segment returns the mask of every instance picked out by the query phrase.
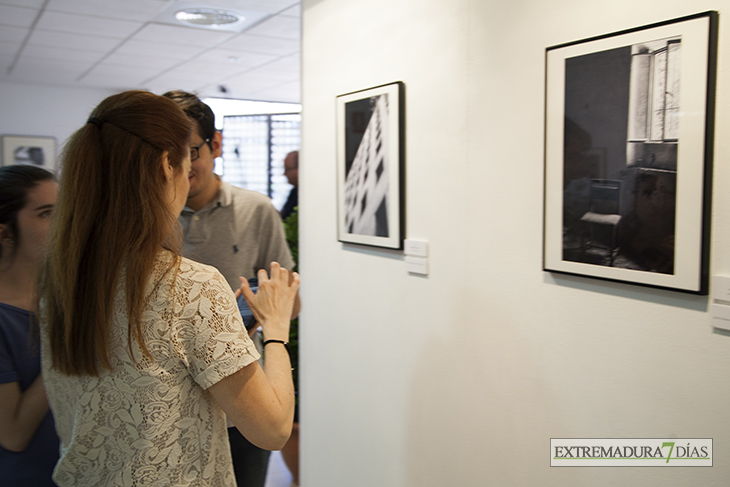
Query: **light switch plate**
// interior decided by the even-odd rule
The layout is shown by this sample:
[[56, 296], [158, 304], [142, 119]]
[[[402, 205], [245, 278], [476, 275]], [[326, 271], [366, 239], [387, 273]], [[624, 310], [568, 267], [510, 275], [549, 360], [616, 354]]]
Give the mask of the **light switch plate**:
[[424, 275], [428, 275], [428, 259], [423, 257], [406, 256], [405, 258], [406, 270], [410, 273]]
[[404, 254], [408, 256], [427, 257], [428, 255], [428, 242], [419, 240], [407, 239], [404, 242]]
[[730, 324], [730, 306], [719, 304], [711, 304], [710, 307], [711, 315], [713, 318], [717, 318], [728, 321]]
[[712, 319], [712, 326], [717, 329], [730, 330], [730, 277], [722, 276], [713, 276], [712, 281], [711, 301], [710, 308]]

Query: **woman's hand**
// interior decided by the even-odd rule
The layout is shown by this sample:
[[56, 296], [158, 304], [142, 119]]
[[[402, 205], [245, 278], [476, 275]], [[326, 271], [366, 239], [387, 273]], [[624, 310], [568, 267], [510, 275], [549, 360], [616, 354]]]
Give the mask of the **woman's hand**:
[[255, 295], [245, 279], [241, 279], [241, 290], [257, 322], [262, 326], [265, 340], [271, 339], [288, 341], [290, 321], [300, 282], [299, 274], [295, 272], [290, 272], [280, 267], [278, 263], [272, 262], [270, 267], [271, 277], [267, 276], [266, 269], [258, 270], [258, 290]]

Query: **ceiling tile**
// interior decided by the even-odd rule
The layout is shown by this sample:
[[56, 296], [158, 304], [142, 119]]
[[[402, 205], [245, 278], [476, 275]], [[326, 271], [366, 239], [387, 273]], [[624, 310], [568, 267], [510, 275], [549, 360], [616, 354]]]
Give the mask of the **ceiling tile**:
[[134, 67], [127, 65], [116, 65], [104, 62], [97, 65], [92, 70], [87, 76], [94, 74], [101, 76], [104, 75], [124, 75], [126, 72], [135, 77], [143, 76], [148, 77], [158, 74], [160, 70], [153, 66], [143, 66], [139, 65]]
[[119, 44], [121, 40], [107, 37], [90, 36], [81, 34], [51, 31], [35, 29], [31, 35], [28, 44], [38, 46], [55, 47], [72, 50], [77, 49], [98, 52], [107, 52]]
[[134, 67], [126, 66], [112, 65], [107, 63], [103, 63], [95, 66], [87, 75], [86, 73], [80, 81], [92, 82], [99, 79], [109, 79], [118, 78], [125, 81], [125, 85], [131, 82], [141, 85], [143, 81], [159, 74], [160, 70], [154, 67], [146, 67], [138, 66]]
[[148, 55], [165, 56], [171, 59], [181, 60], [185, 60], [195, 56], [206, 49], [199, 46], [192, 46], [176, 44], [170, 44], [157, 41], [155, 42], [144, 41], [137, 39], [130, 39], [120, 46], [115, 52], [119, 53], [137, 55]]
[[223, 97], [241, 100], [249, 100], [254, 98], [256, 90], [241, 86], [225, 84], [226, 93], [220, 91], [220, 85], [209, 84], [202, 86], [196, 88], [196, 92], [200, 98], [211, 97]]
[[226, 86], [236, 86], [242, 89], [253, 91], [259, 91], [275, 85], [281, 85], [284, 80], [274, 77], [267, 76], [259, 74], [252, 74], [246, 73], [245, 74], [229, 78], [223, 81]]
[[286, 55], [299, 50], [300, 46], [299, 42], [295, 40], [261, 36], [246, 34], [238, 36], [231, 40], [221, 45], [220, 48], [227, 49], [236, 49], [248, 52], [252, 52], [279, 55]]
[[93, 17], [84, 15], [79, 15], [56, 12], [46, 11], [40, 16], [37, 26], [40, 29], [74, 33], [82, 33], [107, 37], [126, 38], [137, 30], [143, 24], [140, 22]]
[[[171, 25], [158, 20], [167, 9], [191, 5], [196, 0], [0, 0], [0, 81], [109, 88], [114, 90], [145, 87], [163, 92], [171, 89], [204, 90], [220, 97], [219, 85], [227, 86], [227, 97], [280, 100], [299, 96], [288, 85], [298, 85], [300, 77], [300, 25], [301, 9], [297, 0], [202, 0], [214, 3], [216, 7], [270, 16], [268, 20], [242, 34]], [[45, 8], [31, 36], [27, 27], [32, 25], [40, 8]], [[6, 74], [18, 52], [22, 52], [10, 76]], [[19, 51], [27, 36], [27, 46]], [[282, 86], [282, 95], [274, 94]], [[228, 58], [237, 58], [237, 62], [230, 62]]]
[[0, 42], [0, 55], [3, 55], [13, 57], [15, 56], [22, 44], [18, 43], [6, 42]]
[[225, 78], [223, 81], [232, 83], [234, 82], [243, 84], [250, 83], [262, 83], [270, 85], [275, 84], [280, 84], [294, 79], [298, 79], [298, 72], [286, 71], [274, 68], [271, 68], [267, 65]]
[[[256, 92], [252, 90], [241, 89], [235, 86], [233, 87], [228, 87], [228, 91], [225, 96], [235, 99], [244, 100], [248, 100], [259, 101], [255, 94]], [[210, 96], [212, 97], [217, 96], [221, 96], [221, 93], [213, 91], [205, 91], [203, 95], [200, 96], [205, 97]]]
[[210, 80], [211, 76], [215, 80], [224, 78], [240, 72], [246, 69], [238, 66], [233, 63], [227, 64], [211, 63], [202, 58], [199, 58], [176, 67], [169, 72], [172, 74], [178, 74], [182, 76], [196, 75], [207, 76]]
[[91, 63], [76, 62], [29, 58], [21, 57], [15, 66], [11, 75], [11, 79], [27, 80], [32, 79], [40, 83], [67, 83], [72, 82], [88, 69]]
[[8, 5], [29, 8], [40, 9], [46, 1], [44, 0], [0, 0], [0, 4], [4, 5]]
[[107, 73], [93, 74], [87, 76], [82, 79], [73, 81], [75, 85], [79, 85], [93, 87], [102, 87], [111, 88], [119, 91], [123, 91], [133, 89], [144, 89], [142, 82], [143, 75], [125, 72], [124, 73], [108, 74]]
[[143, 41], [164, 42], [170, 44], [176, 44], [200, 47], [210, 47], [222, 42], [231, 37], [232, 34], [179, 26], [174, 26], [149, 23], [132, 38]]
[[271, 72], [275, 72], [296, 74], [298, 77], [301, 70], [301, 57], [298, 52], [297, 54], [282, 57], [271, 63], [265, 66], [265, 69]]
[[200, 80], [200, 83], [211, 82], [218, 83], [218, 81], [249, 70], [253, 67], [263, 62], [269, 61], [273, 57], [259, 54], [246, 54], [236, 53], [239, 57], [239, 62], [229, 62], [224, 57], [214, 57], [219, 55], [216, 50], [210, 52], [210, 57], [206, 54], [188, 62], [182, 63], [161, 75], [166, 78], [171, 77], [188, 78], [192, 77]]
[[77, 77], [76, 73], [58, 71], [53, 73], [46, 69], [23, 67], [14, 69], [12, 75], [3, 80], [12, 83], [32, 83], [56, 85], [73, 85]]
[[301, 23], [300, 19], [292, 17], [276, 16], [248, 30], [247, 33], [257, 35], [290, 39], [299, 41], [301, 38]]
[[16, 7], [12, 6], [0, 5], [0, 25], [4, 26], [31, 27], [32, 24], [38, 13], [38, 9]]
[[219, 68], [227, 70], [239, 71], [270, 62], [278, 58], [275, 55], [244, 52], [236, 50], [214, 49], [195, 59], [190, 61], [188, 65], [200, 66], [214, 70]]
[[[218, 88], [218, 85], [209, 84], [201, 87], [197, 87], [195, 91], [196, 95], [200, 98], [215, 97], [219, 97], [228, 96], [228, 93], [221, 93]], [[239, 96], [234, 97], [238, 99], [244, 99]]]
[[6, 76], [7, 70], [10, 66], [14, 59], [14, 54], [10, 54], [0, 51], [0, 81]]
[[151, 91], [158, 93], [163, 93], [167, 91], [178, 89], [191, 92], [195, 91], [200, 87], [209, 84], [213, 81], [209, 75], [198, 73], [190, 73], [186, 74], [178, 72], [170, 72], [157, 77], [150, 81], [146, 81], [145, 84]]
[[297, 4], [288, 9], [285, 10], [280, 13], [280, 15], [285, 16], [300, 18], [301, 18], [301, 13], [302, 9], [301, 7], [301, 3], [297, 3]]
[[3, 26], [0, 30], [0, 42], [7, 42], [22, 43], [24, 39], [29, 31], [29, 29], [9, 26]]
[[79, 50], [71, 50], [67, 49], [43, 46], [37, 46], [27, 45], [23, 50], [20, 58], [30, 58], [44, 60], [59, 60], [77, 62], [82, 62], [90, 65], [97, 61], [101, 58], [102, 54], [98, 52]]
[[176, 82], [183, 81], [193, 83], [197, 86], [207, 83], [216, 83], [221, 78], [217, 76], [211, 76], [210, 72], [190, 70], [189, 71], [178, 69], [173, 69], [160, 74], [150, 81], [150, 83], [159, 81], [170, 82]]
[[30, 69], [42, 69], [52, 73], [55, 70], [66, 72], [74, 72], [79, 74], [93, 66], [93, 61], [78, 61], [50, 59], [43, 59], [21, 56], [17, 63], [17, 68], [22, 67]]
[[96, 0], [92, 1], [86, 0], [51, 0], [45, 9], [49, 11], [75, 14], [81, 14], [89, 16], [145, 22], [157, 15], [160, 11], [166, 8], [170, 3], [166, 0]]
[[117, 77], [111, 77], [109, 78], [99, 78], [87, 80], [83, 80], [73, 83], [73, 87], [86, 87], [96, 89], [104, 89], [108, 90], [112, 93], [118, 93], [131, 90], [146, 90], [146, 88], [142, 85], [133, 80], [131, 81]]
[[[301, 96], [299, 92], [299, 85], [292, 88], [288, 86], [284, 87], [272, 87], [266, 90], [253, 90], [243, 86], [229, 85], [229, 92], [224, 95], [229, 98], [262, 101], [296, 103], [300, 103]], [[205, 97], [209, 96], [214, 97], [220, 97], [221, 93], [216, 93], [215, 90], [205, 87], [201, 92], [200, 96]]]
[[299, 103], [301, 102], [301, 87], [300, 83], [286, 83], [288, 84], [281, 85], [257, 92], [255, 95], [258, 99], [263, 100], [284, 102]]
[[215, 7], [224, 9], [229, 8], [234, 10], [238, 9], [243, 10], [256, 10], [261, 12], [276, 13], [298, 2], [298, 0], [215, 0], [210, 2], [215, 5]]
[[155, 68], [157, 74], [172, 67], [179, 61], [177, 60], [162, 56], [143, 56], [126, 54], [115, 52], [104, 59], [100, 66], [110, 65], [113, 66], [127, 66], [133, 68], [137, 67], [146, 68]]

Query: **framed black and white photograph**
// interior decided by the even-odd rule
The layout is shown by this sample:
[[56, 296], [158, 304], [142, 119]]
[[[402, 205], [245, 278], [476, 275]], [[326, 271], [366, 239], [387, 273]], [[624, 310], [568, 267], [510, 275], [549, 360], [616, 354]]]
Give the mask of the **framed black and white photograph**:
[[404, 156], [403, 152], [404, 110], [404, 86], [402, 81], [342, 95], [337, 97], [337, 171], [338, 203], [338, 241], [402, 250], [404, 221], [403, 180]]
[[546, 50], [545, 174], [543, 270], [639, 284], [706, 295], [708, 284], [710, 214], [717, 38], [717, 12], [704, 13], [551, 47]]
[[52, 137], [31, 136], [1, 135], [2, 155], [2, 165], [6, 166], [20, 164], [38, 166], [53, 171], [55, 167], [56, 147], [56, 139]]

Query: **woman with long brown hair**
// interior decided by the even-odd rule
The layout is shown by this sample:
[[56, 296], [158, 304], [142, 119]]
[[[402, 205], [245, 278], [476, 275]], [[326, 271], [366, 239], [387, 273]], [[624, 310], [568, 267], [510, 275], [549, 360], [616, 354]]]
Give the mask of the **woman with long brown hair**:
[[260, 271], [259, 291], [255, 296], [244, 283], [242, 290], [263, 329], [268, 353], [264, 372], [256, 361], [259, 357], [242, 324], [233, 292], [216, 269], [180, 257], [178, 216], [185, 203], [189, 185], [191, 123], [173, 101], [141, 90], [110, 96], [93, 111], [87, 123], [68, 140], [63, 157], [60, 190], [41, 282], [41, 327], [44, 378], [61, 443], [61, 457], [53, 476], [58, 485], [235, 485], [227, 440], [225, 414], [250, 441], [265, 449], [280, 449], [290, 434], [294, 406], [290, 363], [285, 347], [292, 307], [300, 279], [272, 262], [270, 277]]

